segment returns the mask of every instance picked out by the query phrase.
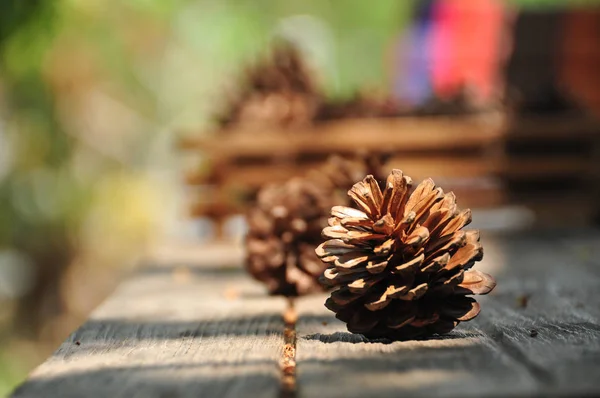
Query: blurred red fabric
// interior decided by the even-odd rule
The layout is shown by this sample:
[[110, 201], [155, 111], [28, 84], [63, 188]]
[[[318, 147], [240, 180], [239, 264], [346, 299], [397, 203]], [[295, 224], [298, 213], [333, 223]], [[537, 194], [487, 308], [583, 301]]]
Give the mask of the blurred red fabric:
[[432, 64], [432, 78], [434, 90], [439, 97], [449, 97], [456, 93], [464, 86], [469, 87], [478, 98], [483, 100], [488, 99], [499, 92], [501, 60], [501, 45], [505, 6], [503, 2], [498, 0], [439, 0], [433, 9], [433, 26], [430, 43]]

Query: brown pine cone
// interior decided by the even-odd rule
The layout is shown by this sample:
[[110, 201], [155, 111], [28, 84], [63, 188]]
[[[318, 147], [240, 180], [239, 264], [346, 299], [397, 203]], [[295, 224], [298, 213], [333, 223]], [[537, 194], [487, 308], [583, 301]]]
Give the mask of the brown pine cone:
[[478, 303], [468, 295], [489, 293], [496, 285], [492, 277], [482, 272], [469, 269], [484, 256], [478, 231], [461, 229], [471, 222], [471, 210], [459, 211], [452, 192], [446, 194], [429, 179], [422, 181], [410, 195], [412, 181], [399, 170], [393, 170], [388, 177], [383, 193], [373, 177], [369, 175], [363, 181], [356, 183], [348, 193], [359, 209], [337, 206], [332, 208], [328, 226], [323, 231], [323, 236], [330, 238], [316, 249], [316, 254], [329, 266], [321, 279], [326, 286], [337, 288], [326, 301], [326, 307], [336, 313], [336, 317], [346, 323], [349, 331], [371, 337], [402, 339], [450, 332], [459, 322], [473, 319], [481, 311]]
[[271, 53], [259, 62], [248, 67], [240, 78], [237, 94], [233, 94], [219, 116], [215, 117], [221, 128], [237, 126], [249, 129], [268, 126], [284, 127], [305, 125], [311, 123], [320, 105], [322, 96], [317, 87], [313, 74], [305, 63], [299, 50], [290, 43], [279, 43], [273, 47]]
[[358, 118], [380, 118], [393, 117], [401, 115], [401, 110], [400, 103], [391, 96], [372, 91], [367, 91], [363, 90], [355, 93], [351, 98], [335, 101], [329, 101], [322, 104], [316, 117], [320, 121], [341, 119]]
[[331, 207], [340, 203], [351, 205], [351, 199], [347, 197], [347, 192], [353, 185], [358, 180], [369, 174], [373, 175], [376, 180], [381, 182], [385, 181], [385, 177], [382, 166], [388, 155], [376, 155], [364, 154], [357, 156], [352, 160], [336, 155], [330, 156], [322, 167], [309, 171], [307, 178], [334, 196], [330, 198], [331, 206], [325, 210], [327, 219]]
[[314, 252], [314, 247], [320, 243], [320, 233], [327, 220], [327, 208], [330, 204], [327, 192], [307, 179], [295, 178], [282, 185], [270, 185], [261, 190], [258, 196], [257, 205], [248, 214], [249, 231], [246, 239], [247, 257], [246, 266], [249, 272], [258, 280], [266, 284], [270, 294], [277, 295], [296, 296], [324, 290], [317, 280], [325, 268]]
[[374, 160], [351, 161], [333, 155], [321, 169], [310, 172], [306, 178], [295, 178], [282, 185], [268, 185], [259, 192], [256, 205], [251, 209], [248, 215], [249, 230], [246, 239], [247, 254], [246, 267], [250, 274], [267, 285], [269, 292], [274, 295], [296, 296], [325, 290], [318, 280], [326, 267], [315, 254], [314, 249], [322, 240], [321, 231], [326, 225], [331, 207], [337, 203], [350, 203], [342, 193], [347, 191], [355, 181], [370, 172], [380, 176], [378, 163]]

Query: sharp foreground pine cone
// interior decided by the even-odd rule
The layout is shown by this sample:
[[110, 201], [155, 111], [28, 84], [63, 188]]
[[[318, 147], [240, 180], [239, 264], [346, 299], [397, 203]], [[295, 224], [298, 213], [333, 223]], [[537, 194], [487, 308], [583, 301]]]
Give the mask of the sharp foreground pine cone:
[[347, 323], [348, 330], [369, 337], [384, 337], [394, 339], [404, 339], [433, 334], [447, 333], [460, 322], [474, 318], [480, 311], [478, 303], [467, 295], [489, 293], [495, 286], [494, 278], [484, 273], [469, 269], [484, 256], [478, 231], [461, 229], [471, 221], [470, 210], [458, 211], [453, 193], [444, 194], [441, 188], [437, 188], [431, 179], [424, 180], [410, 195], [412, 181], [399, 170], [392, 170], [382, 192], [376, 180], [371, 175], [354, 185], [348, 193], [359, 209], [337, 206], [332, 208], [329, 224], [322, 232], [329, 239], [316, 249], [317, 255], [329, 266], [322, 278], [323, 284], [337, 288], [327, 300], [326, 307], [335, 312], [337, 318]]
[[376, 157], [369, 158], [354, 162], [334, 156], [319, 170], [315, 170], [305, 178], [295, 178], [281, 185], [268, 185], [259, 192], [256, 205], [252, 208], [248, 215], [249, 230], [246, 239], [247, 258], [245, 267], [256, 279], [265, 283], [270, 293], [275, 295], [296, 296], [324, 290], [318, 279], [326, 267], [315, 254], [314, 249], [322, 240], [321, 231], [326, 226], [330, 209], [336, 203], [347, 202], [342, 193], [348, 190], [356, 179], [367, 174], [367, 170], [375, 174], [380, 174]]

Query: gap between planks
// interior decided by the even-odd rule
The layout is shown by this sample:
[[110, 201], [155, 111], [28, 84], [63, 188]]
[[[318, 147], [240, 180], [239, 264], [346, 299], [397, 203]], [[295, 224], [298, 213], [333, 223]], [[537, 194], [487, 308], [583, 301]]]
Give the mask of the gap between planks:
[[295, 299], [289, 297], [287, 301], [288, 305], [283, 315], [285, 327], [284, 332], [284, 345], [282, 353], [281, 368], [282, 375], [280, 398], [295, 398], [297, 394], [296, 371], [296, 343], [297, 339], [296, 330], [296, 325], [298, 318], [297, 312], [295, 306]]

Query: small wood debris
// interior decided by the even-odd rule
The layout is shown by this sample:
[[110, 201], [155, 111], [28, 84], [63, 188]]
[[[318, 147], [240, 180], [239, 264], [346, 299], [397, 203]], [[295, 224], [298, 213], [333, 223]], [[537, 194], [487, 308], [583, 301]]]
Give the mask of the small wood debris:
[[284, 346], [281, 364], [282, 378], [282, 389], [281, 397], [284, 398], [296, 397], [296, 381], [295, 340], [295, 331], [287, 327], [284, 334], [286, 342]]
[[531, 329], [529, 333], [530, 335], [530, 337], [537, 337], [538, 335], [538, 331], [534, 329]]
[[529, 294], [524, 294], [517, 297], [517, 307], [520, 308], [527, 308], [529, 302], [530, 296]]
[[239, 290], [233, 287], [229, 286], [223, 291], [223, 295], [226, 300], [230, 301], [234, 301], [240, 298], [240, 294]]
[[292, 341], [296, 338], [295, 334], [295, 330], [287, 327], [284, 329], [284, 337], [286, 341]]
[[284, 375], [294, 375], [296, 366], [295, 355], [295, 349], [292, 344], [285, 344], [284, 349], [283, 355], [282, 368]]

